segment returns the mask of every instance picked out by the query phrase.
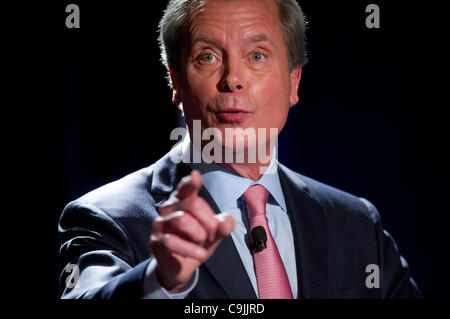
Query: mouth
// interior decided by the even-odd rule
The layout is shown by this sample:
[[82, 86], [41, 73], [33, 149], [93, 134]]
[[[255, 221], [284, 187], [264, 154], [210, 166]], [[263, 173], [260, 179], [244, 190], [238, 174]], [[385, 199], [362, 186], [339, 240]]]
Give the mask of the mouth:
[[215, 113], [219, 121], [220, 122], [226, 124], [237, 124], [241, 123], [247, 119], [251, 112], [237, 108], [225, 108]]

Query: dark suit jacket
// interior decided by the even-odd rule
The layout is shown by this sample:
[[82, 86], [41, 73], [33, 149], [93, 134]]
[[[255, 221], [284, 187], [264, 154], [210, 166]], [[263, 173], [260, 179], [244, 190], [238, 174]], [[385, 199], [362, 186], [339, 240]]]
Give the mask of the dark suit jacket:
[[[294, 237], [299, 293], [299, 298], [416, 298], [422, 295], [409, 274], [407, 262], [400, 256], [394, 240], [383, 228], [376, 208], [367, 201], [298, 174], [280, 164], [278, 169]], [[190, 168], [182, 163], [175, 165], [167, 155], [154, 164], [95, 190], [68, 204], [64, 210], [59, 223], [59, 233], [61, 242], [60, 255], [64, 264], [77, 264], [80, 270], [80, 287], [63, 291], [63, 298], [141, 298], [144, 274], [150, 259], [149, 239], [153, 220], [158, 216], [157, 207], [166, 200], [181, 178], [189, 174]], [[200, 267], [198, 283], [188, 297], [193, 298], [256, 298], [253, 288], [231, 237], [227, 237], [221, 243], [212, 257]], [[366, 288], [366, 267], [370, 264], [377, 264], [380, 270], [380, 288]], [[218, 206], [203, 187], [199, 193], [218, 214]], [[61, 286], [64, 287], [67, 272], [61, 271]]]

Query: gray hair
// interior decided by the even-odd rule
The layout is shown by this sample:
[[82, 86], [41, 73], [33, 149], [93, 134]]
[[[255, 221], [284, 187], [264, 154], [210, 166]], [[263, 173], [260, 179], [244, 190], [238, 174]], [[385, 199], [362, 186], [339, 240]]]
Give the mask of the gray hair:
[[[161, 61], [168, 71], [171, 69], [178, 70], [181, 57], [183, 41], [186, 35], [191, 21], [194, 16], [199, 10], [208, 0], [170, 0], [159, 24], [159, 35], [158, 40], [161, 53]], [[292, 71], [296, 67], [305, 65], [307, 62], [305, 32], [306, 26], [306, 20], [302, 11], [296, 0], [273, 0], [278, 6], [284, 40], [286, 46], [289, 71]], [[170, 85], [170, 75], [168, 78]]]

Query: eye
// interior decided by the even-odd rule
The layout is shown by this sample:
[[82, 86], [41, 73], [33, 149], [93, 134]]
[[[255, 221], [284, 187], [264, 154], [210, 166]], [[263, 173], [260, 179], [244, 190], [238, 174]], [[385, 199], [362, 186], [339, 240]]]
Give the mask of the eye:
[[199, 57], [199, 61], [202, 62], [206, 63], [210, 63], [214, 62], [216, 58], [215, 57], [212, 53], [205, 53], [207, 54], [203, 54]]
[[262, 62], [260, 61], [264, 60], [265, 56], [261, 53], [257, 52], [253, 53], [252, 53], [250, 57], [253, 62]]

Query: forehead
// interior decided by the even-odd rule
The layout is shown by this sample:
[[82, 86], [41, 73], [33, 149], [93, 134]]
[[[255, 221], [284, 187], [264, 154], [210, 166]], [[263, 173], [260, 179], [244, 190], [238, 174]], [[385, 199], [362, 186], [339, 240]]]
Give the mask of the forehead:
[[260, 36], [264, 35], [272, 41], [280, 40], [282, 36], [281, 26], [277, 4], [272, 0], [210, 0], [205, 2], [193, 16], [190, 23], [189, 32], [190, 40], [204, 36], [208, 36], [212, 37], [218, 41], [224, 43], [229, 40], [254, 39], [256, 35]]

